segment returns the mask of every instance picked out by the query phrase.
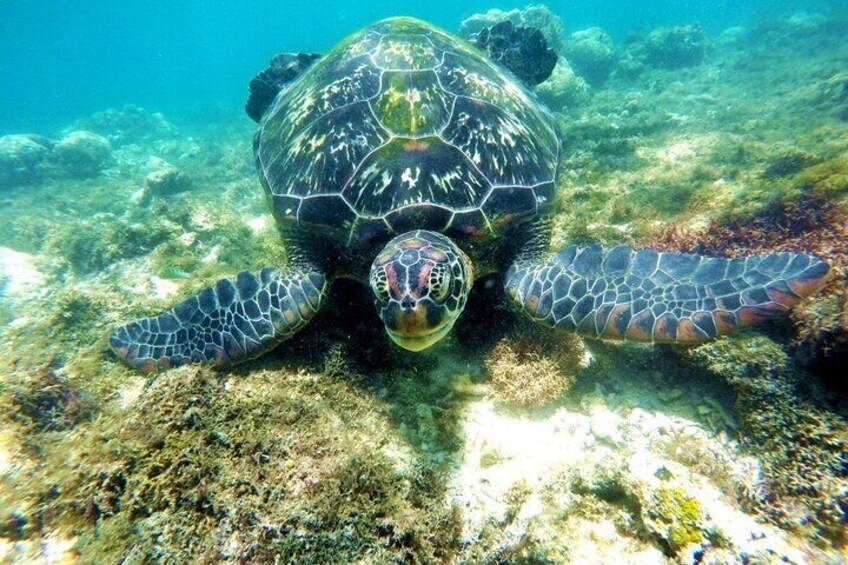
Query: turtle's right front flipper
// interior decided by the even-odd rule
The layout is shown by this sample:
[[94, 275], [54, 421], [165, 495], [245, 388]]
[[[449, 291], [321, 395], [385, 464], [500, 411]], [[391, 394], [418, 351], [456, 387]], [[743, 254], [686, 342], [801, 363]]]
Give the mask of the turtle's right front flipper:
[[110, 345], [116, 355], [141, 371], [152, 372], [190, 363], [208, 363], [219, 367], [251, 359], [271, 349], [297, 332], [310, 320], [322, 305], [328, 289], [328, 279], [315, 269], [299, 269], [283, 271], [267, 268], [258, 273], [242, 272], [234, 280], [224, 279], [158, 316], [141, 319], [119, 327], [110, 337]]
[[647, 249], [636, 251], [625, 245], [606, 250], [597, 245], [585, 247], [570, 246], [548, 259], [519, 261], [509, 269], [506, 279], [506, 289], [517, 305], [534, 320], [596, 338], [668, 343], [699, 343], [744, 327], [786, 314], [803, 298], [817, 291], [827, 279], [830, 266], [812, 255], [783, 253], [737, 258], [711, 258], [693, 254], [660, 252]]

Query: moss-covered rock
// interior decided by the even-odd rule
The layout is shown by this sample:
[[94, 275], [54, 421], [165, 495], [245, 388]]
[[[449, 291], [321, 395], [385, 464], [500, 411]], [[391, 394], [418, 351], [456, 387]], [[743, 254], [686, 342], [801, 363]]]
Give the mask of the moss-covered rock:
[[[48, 449], [47, 457], [55, 457], [42, 479], [62, 485], [55, 497], [47, 520], [62, 519], [81, 527], [77, 548], [85, 562], [131, 558], [183, 562], [196, 559], [265, 563], [276, 560], [304, 563], [410, 560], [421, 562], [439, 560], [450, 552], [455, 539], [455, 519], [451, 509], [432, 497], [429, 473], [400, 438], [381, 422], [388, 414], [379, 402], [345, 383], [314, 375], [265, 370], [226, 381], [207, 371], [177, 370], [153, 384], [127, 417], [115, 412], [78, 438], [80, 450], [62, 454]], [[110, 429], [108, 442], [101, 439], [107, 420]]]
[[585, 80], [576, 74], [566, 60], [559, 58], [550, 77], [535, 87], [535, 91], [544, 102], [554, 110], [561, 110], [578, 105], [586, 101], [589, 95], [589, 87]]
[[702, 531], [705, 518], [701, 507], [697, 500], [679, 487], [671, 486], [661, 486], [651, 495], [642, 511], [643, 518], [648, 529], [659, 538], [671, 554], [676, 554], [689, 544], [699, 544], [703, 538]]
[[90, 396], [73, 381], [56, 360], [51, 360], [47, 364], [16, 374], [9, 384], [12, 403], [15, 409], [12, 418], [36, 432], [62, 431], [72, 428], [81, 422], [91, 417], [96, 411]]
[[147, 224], [114, 217], [108, 213], [92, 219], [81, 219], [57, 229], [55, 233], [50, 234], [45, 245], [45, 252], [58, 258], [67, 269], [76, 274], [86, 274], [98, 271], [120, 260], [132, 258], [151, 252], [158, 245], [177, 237], [181, 231], [178, 225], [163, 218]]
[[167, 196], [178, 192], [182, 192], [190, 190], [192, 186], [191, 179], [187, 173], [178, 168], [171, 165], [166, 165], [150, 173], [145, 178], [145, 183], [146, 189], [151, 196]]
[[158, 112], [152, 112], [133, 104], [127, 104], [120, 108], [111, 108], [97, 112], [90, 116], [79, 121], [75, 124], [76, 128], [89, 130], [104, 136], [117, 146], [154, 140], [173, 138], [178, 132], [177, 128], [166, 119], [164, 115]]
[[804, 382], [807, 377], [796, 369], [782, 347], [765, 337], [723, 339], [698, 347], [690, 352], [691, 357], [727, 380], [735, 388], [740, 422], [746, 435], [746, 444], [762, 461], [765, 486], [768, 493], [765, 498], [748, 502], [782, 526], [814, 533], [836, 545], [845, 543], [844, 519], [848, 512], [848, 470], [845, 466], [845, 454], [848, 450], [848, 421], [827, 405], [814, 401], [815, 384]]
[[563, 46], [563, 52], [569, 63], [577, 74], [582, 77], [591, 85], [595, 87], [602, 85], [610, 75], [616, 63], [616, 54], [610, 36], [600, 28], [594, 27], [572, 33]]
[[111, 147], [108, 139], [88, 131], [73, 131], [66, 135], [54, 145], [52, 159], [57, 170], [57, 175], [67, 178], [91, 178], [97, 176], [109, 163], [111, 156]]
[[52, 142], [41, 136], [21, 134], [17, 135], [8, 135], [0, 137], [0, 190], [22, 185], [30, 185], [37, 184], [44, 177], [47, 160], [52, 149]]
[[678, 68], [700, 64], [705, 57], [709, 43], [706, 34], [699, 25], [684, 25], [667, 28], [658, 28], [649, 33], [643, 44], [646, 62], [653, 66], [667, 68]]

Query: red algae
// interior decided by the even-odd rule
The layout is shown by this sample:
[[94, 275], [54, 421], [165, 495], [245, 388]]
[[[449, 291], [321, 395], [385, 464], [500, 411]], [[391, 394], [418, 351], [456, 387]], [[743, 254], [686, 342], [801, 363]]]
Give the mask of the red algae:
[[759, 214], [748, 218], [731, 218], [713, 221], [705, 230], [694, 230], [682, 228], [678, 225], [668, 225], [652, 236], [645, 244], [658, 250], [690, 252], [713, 256], [730, 257], [783, 252], [811, 253], [827, 261], [832, 266], [832, 275], [821, 294], [828, 295], [844, 292], [848, 271], [848, 207], [817, 197], [806, 197], [793, 201], [776, 203]]
[[848, 206], [818, 197], [811, 196], [792, 201], [776, 203], [758, 215], [747, 218], [732, 218], [714, 221], [704, 230], [689, 230], [671, 224], [654, 235], [646, 244], [659, 250], [673, 250], [727, 257], [769, 253], [777, 251], [811, 253], [820, 257], [831, 265], [831, 277], [818, 294], [800, 304], [791, 314], [797, 329], [797, 334], [793, 341], [808, 363], [831, 365], [848, 355], [848, 236]]

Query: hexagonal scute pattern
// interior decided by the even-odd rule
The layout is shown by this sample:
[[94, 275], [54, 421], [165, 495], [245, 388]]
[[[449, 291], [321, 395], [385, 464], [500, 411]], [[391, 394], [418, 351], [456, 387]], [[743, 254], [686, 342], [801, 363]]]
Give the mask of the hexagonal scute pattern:
[[469, 44], [427, 24], [405, 17], [376, 23], [343, 42], [279, 94], [260, 126], [255, 139], [257, 167], [274, 204], [276, 220], [299, 228], [332, 227], [351, 244], [364, 245], [379, 233], [373, 222], [383, 222], [389, 234], [408, 229], [429, 229], [459, 234], [496, 234], [514, 219], [546, 211], [553, 204], [554, 183], [559, 155], [559, 142], [549, 117], [523, 85]]

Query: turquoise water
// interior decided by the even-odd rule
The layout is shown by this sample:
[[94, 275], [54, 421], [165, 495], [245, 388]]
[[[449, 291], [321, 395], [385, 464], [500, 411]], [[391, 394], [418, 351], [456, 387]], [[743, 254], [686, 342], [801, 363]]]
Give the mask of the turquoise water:
[[[247, 82], [276, 52], [325, 51], [353, 31], [380, 18], [409, 14], [455, 31], [464, 17], [490, 8], [513, 9], [525, 3], [474, 0], [460, 3], [442, 0], [405, 2], [314, 1], [306, 2], [164, 1], [136, 2], [29, 0], [0, 2], [0, 134], [28, 131], [50, 134], [72, 120], [104, 108], [132, 103], [190, 121], [201, 120], [216, 109], [239, 107], [243, 102]], [[699, 21], [711, 33], [732, 25], [747, 24], [762, 17], [802, 10], [832, 10], [841, 5], [840, 1], [772, 2], [766, 0], [716, 1], [642, 0], [638, 2], [588, 0], [549, 2], [549, 6], [562, 17], [569, 31], [598, 25], [619, 39], [632, 30]]]

